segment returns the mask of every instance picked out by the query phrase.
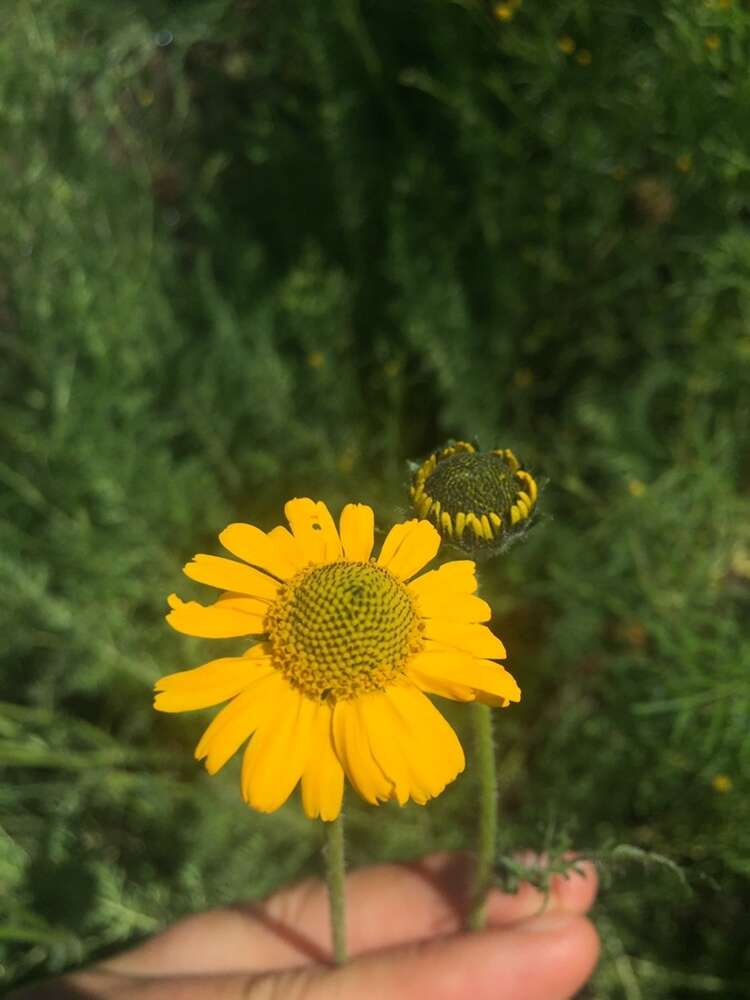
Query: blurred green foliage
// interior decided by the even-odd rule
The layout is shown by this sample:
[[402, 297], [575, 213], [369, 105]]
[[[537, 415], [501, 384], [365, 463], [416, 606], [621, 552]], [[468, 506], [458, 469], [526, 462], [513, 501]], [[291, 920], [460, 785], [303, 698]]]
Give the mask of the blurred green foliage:
[[[258, 895], [316, 864], [321, 833], [294, 801], [273, 817], [252, 814], [239, 801], [236, 764], [209, 780], [191, 758], [204, 718], [155, 716], [148, 689], [158, 675], [208, 659], [212, 644], [176, 637], [161, 622], [167, 592], [190, 593], [178, 569], [195, 550], [216, 551], [216, 531], [236, 518], [273, 525], [288, 495], [375, 502], [384, 528], [406, 507], [406, 463], [453, 435], [514, 448], [537, 474], [549, 478], [542, 524], [482, 576], [525, 700], [497, 720], [504, 817], [501, 851], [573, 843], [600, 853], [611, 879], [596, 913], [605, 948], [590, 1000], [744, 997], [750, 992], [750, 953], [741, 925], [750, 907], [750, 517], [748, 451], [750, 415], [750, 10], [742, 0], [639, 0], [617, 5], [581, 0], [494, 5], [476, 0], [203, 0], [88, 4], [81, 0], [18, 0], [0, 14], [0, 626], [4, 658], [0, 730], [0, 946], [6, 983], [58, 970], [238, 892]], [[427, 809], [349, 805], [352, 861], [404, 856], [471, 841], [473, 783], [467, 774]], [[688, 889], [663, 865], [648, 864], [658, 854], [680, 865]], [[462, 708], [446, 712], [465, 733]]]

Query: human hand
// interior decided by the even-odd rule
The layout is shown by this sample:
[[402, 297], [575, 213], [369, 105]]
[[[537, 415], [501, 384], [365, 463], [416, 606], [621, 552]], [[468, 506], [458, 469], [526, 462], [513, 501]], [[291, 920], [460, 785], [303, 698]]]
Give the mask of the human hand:
[[488, 898], [486, 931], [463, 932], [470, 872], [468, 858], [457, 854], [436, 854], [413, 863], [379, 865], [352, 872], [347, 879], [348, 942], [351, 959], [344, 967], [331, 966], [327, 893], [320, 880], [310, 879], [283, 889], [261, 904], [238, 904], [186, 918], [142, 944], [86, 969], [13, 994], [14, 1000], [491, 1000], [563, 1000], [572, 996], [591, 974], [599, 951], [596, 930], [584, 916], [596, 895], [597, 881], [594, 865], [582, 863], [580, 873], [553, 877], [548, 901], [527, 883], [513, 896], [493, 890]]

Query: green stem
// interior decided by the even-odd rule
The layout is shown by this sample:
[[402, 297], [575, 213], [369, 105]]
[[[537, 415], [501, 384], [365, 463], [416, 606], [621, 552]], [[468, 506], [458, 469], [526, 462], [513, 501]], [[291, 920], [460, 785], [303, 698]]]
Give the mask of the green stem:
[[479, 780], [479, 815], [478, 836], [474, 874], [468, 919], [468, 927], [473, 930], [483, 929], [486, 921], [485, 903], [487, 893], [491, 885], [496, 849], [498, 822], [497, 789], [497, 776], [493, 730], [492, 709], [487, 705], [476, 703], [471, 705], [476, 758]]
[[331, 931], [334, 961], [339, 965], [344, 963], [347, 957], [346, 946], [345, 880], [344, 826], [342, 813], [335, 820], [326, 823], [327, 841], [325, 851], [326, 875], [330, 906]]

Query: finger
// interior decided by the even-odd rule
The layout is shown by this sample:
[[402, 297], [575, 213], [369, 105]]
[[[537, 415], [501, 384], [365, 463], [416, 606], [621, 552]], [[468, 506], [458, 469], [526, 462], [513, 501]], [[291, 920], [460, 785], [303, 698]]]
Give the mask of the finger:
[[339, 968], [313, 966], [267, 974], [227, 973], [214, 976], [186, 976], [171, 980], [145, 978], [125, 985], [125, 991], [119, 992], [114, 981], [107, 992], [94, 993], [115, 1000], [159, 1000], [166, 996], [202, 1000], [271, 1000], [292, 997], [302, 1000], [433, 1000], [565, 1000], [572, 997], [593, 971], [598, 954], [598, 938], [590, 922], [581, 916], [559, 912], [546, 914], [511, 926], [426, 942], [362, 956]]
[[[226, 971], [266, 971], [331, 960], [328, 898], [325, 887], [319, 880], [307, 880], [282, 890], [260, 905], [236, 905], [187, 918], [141, 946], [105, 963], [105, 969], [139, 975], [154, 974], [218, 973]], [[349, 954], [354, 955], [454, 933], [464, 926], [472, 865], [466, 855], [440, 853], [410, 864], [383, 864], [355, 871], [347, 878], [347, 925]], [[595, 868], [587, 862], [568, 878], [553, 877], [546, 910], [585, 913], [593, 901], [597, 884]], [[488, 899], [488, 925], [498, 927], [507, 926], [540, 912], [545, 906], [545, 896], [525, 883], [515, 895], [492, 891]]]

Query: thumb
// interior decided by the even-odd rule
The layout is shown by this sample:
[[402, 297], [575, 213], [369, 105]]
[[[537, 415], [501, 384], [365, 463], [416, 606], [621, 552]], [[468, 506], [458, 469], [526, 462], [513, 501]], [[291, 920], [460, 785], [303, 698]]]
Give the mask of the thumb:
[[76, 974], [22, 996], [35, 1000], [89, 1000], [97, 996], [109, 1000], [164, 1000], [166, 996], [188, 1000], [373, 1000], [497, 1000], [568, 1000], [589, 977], [598, 956], [598, 939], [592, 924], [582, 916], [561, 912], [550, 912], [510, 926], [431, 940], [363, 955], [341, 967], [308, 966], [274, 973], [134, 977], [101, 969]]
[[282, 997], [303, 1000], [413, 1000], [495, 1000], [500, 995], [506, 1000], [563, 1000], [572, 996], [592, 972], [598, 955], [598, 939], [592, 924], [584, 917], [563, 913], [548, 913], [505, 929], [495, 929], [424, 942], [361, 957], [339, 968], [325, 969], [318, 966], [261, 976], [249, 986], [245, 983], [244, 1000], [275, 1000]]

